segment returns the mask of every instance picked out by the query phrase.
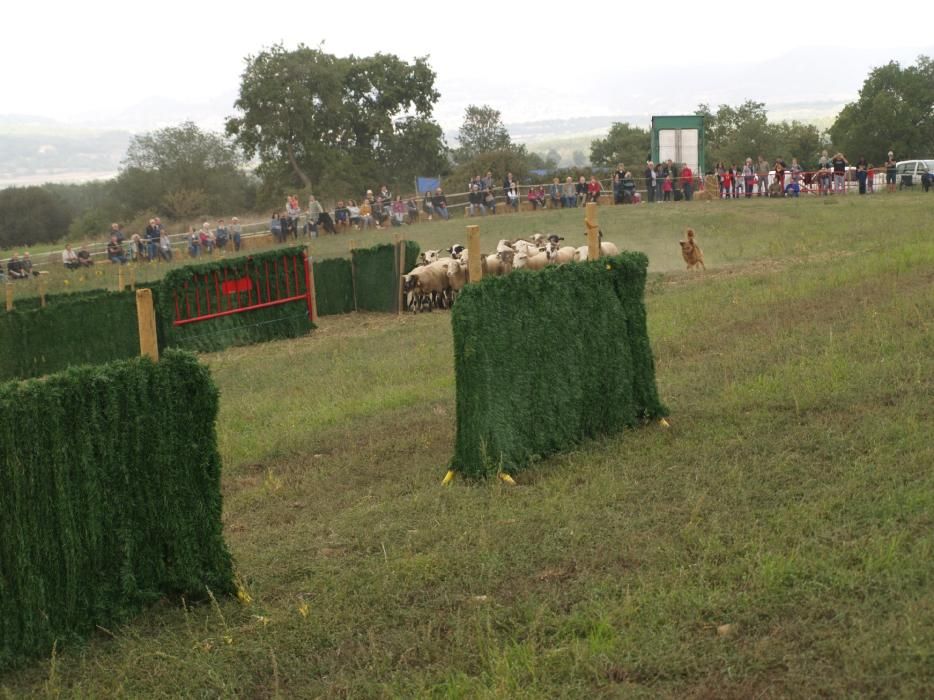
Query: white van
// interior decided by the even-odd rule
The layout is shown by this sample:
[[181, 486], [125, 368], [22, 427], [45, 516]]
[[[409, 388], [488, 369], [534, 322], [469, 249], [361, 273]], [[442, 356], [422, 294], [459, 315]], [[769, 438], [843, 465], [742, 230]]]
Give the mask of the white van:
[[896, 162], [896, 176], [899, 189], [922, 183], [922, 177], [929, 173], [934, 173], [934, 160], [923, 160], [909, 160]]

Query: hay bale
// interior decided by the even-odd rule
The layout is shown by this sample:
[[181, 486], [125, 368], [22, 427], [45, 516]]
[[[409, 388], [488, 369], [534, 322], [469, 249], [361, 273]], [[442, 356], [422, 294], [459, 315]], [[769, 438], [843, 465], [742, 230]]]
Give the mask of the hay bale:
[[719, 184], [716, 175], [706, 175], [704, 178], [704, 189], [695, 195], [695, 199], [703, 201], [711, 201], [719, 198]]

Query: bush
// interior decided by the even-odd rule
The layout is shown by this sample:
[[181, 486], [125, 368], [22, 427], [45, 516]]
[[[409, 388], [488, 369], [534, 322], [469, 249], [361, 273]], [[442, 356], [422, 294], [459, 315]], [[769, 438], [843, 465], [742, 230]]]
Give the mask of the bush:
[[85, 637], [98, 626], [111, 627], [168, 593], [202, 598], [209, 589], [217, 594], [232, 592], [232, 563], [222, 537], [219, 459], [215, 430], [219, 396], [207, 370], [188, 354], [170, 350], [157, 365], [144, 358], [73, 369], [44, 379], [0, 385], [0, 567], [0, 671], [30, 657], [49, 654], [55, 645]]
[[456, 442], [451, 468], [470, 476], [486, 476], [501, 471], [516, 473], [535, 459], [567, 449], [587, 438], [613, 433], [642, 420], [667, 415], [657, 395], [652, 354], [647, 334], [643, 296], [648, 260], [642, 253], [628, 253], [594, 262], [551, 267], [539, 272], [518, 271], [505, 277], [487, 279], [464, 288], [452, 310], [456, 387]]

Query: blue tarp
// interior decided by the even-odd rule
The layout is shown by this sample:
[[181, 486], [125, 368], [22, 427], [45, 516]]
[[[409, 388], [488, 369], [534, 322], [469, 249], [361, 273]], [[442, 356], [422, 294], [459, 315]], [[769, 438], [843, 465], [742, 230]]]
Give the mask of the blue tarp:
[[434, 192], [434, 190], [441, 186], [441, 181], [440, 177], [416, 177], [418, 194], [423, 194], [429, 191]]

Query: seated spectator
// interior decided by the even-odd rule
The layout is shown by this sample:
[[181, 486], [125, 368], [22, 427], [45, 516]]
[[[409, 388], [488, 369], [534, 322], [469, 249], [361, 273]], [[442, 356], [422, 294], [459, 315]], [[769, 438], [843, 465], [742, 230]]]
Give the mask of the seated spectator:
[[447, 206], [446, 199], [440, 187], [436, 189], [435, 194], [432, 198], [432, 207], [434, 212], [439, 216], [445, 220], [448, 220], [450, 215]]
[[71, 244], [67, 244], [62, 254], [62, 261], [66, 269], [73, 270], [79, 268], [80, 266], [77, 255], [73, 250]]
[[229, 240], [229, 232], [223, 219], [219, 219], [214, 234], [217, 249], [222, 252], [224, 251]]
[[549, 188], [549, 199], [552, 209], [556, 209], [561, 206], [562, 190], [559, 178], [555, 177]]
[[129, 256], [130, 260], [137, 261], [141, 259], [145, 259], [145, 248], [141, 236], [135, 233], [130, 237]]
[[335, 228], [339, 230], [344, 229], [348, 229], [350, 226], [350, 212], [343, 200], [338, 200], [334, 210], [334, 222]]
[[620, 182], [620, 187], [623, 203], [627, 204], [631, 204], [635, 201], [636, 184], [630, 171], [626, 171]]
[[496, 201], [495, 194], [491, 186], [483, 191], [484, 203], [485, 208], [492, 214], [496, 214]]
[[206, 254], [213, 254], [216, 243], [216, 239], [213, 230], [211, 230], [208, 222], [204, 222], [199, 233], [199, 237], [202, 249]]
[[29, 275], [38, 276], [38, 271], [33, 270], [33, 264], [30, 255], [29, 251], [24, 251], [22, 258], [22, 267], [25, 272]]
[[[240, 251], [242, 239], [242, 227], [237, 217], [232, 217], [231, 231], [235, 252]], [[169, 258], [171, 260], [171, 253]]]
[[577, 200], [577, 206], [582, 206], [587, 201], [588, 195], [588, 187], [584, 176], [581, 175], [575, 189]]
[[7, 276], [12, 280], [23, 279], [27, 279], [29, 276], [28, 272], [23, 268], [23, 264], [18, 255], [14, 253], [11, 257], [7, 264]]
[[405, 221], [406, 209], [405, 204], [402, 200], [400, 195], [397, 194], [391, 205], [391, 222], [392, 226], [401, 227]]
[[602, 187], [596, 175], [591, 175], [590, 181], [587, 185], [587, 197], [589, 202], [599, 203], [600, 198], [602, 191]]
[[797, 181], [791, 180], [785, 188], [784, 193], [786, 197], [798, 197], [800, 192], [800, 186]]
[[273, 212], [270, 223], [270, 230], [274, 239], [278, 244], [284, 242], [284, 237], [282, 233], [281, 220], [278, 212]]
[[107, 246], [107, 255], [111, 263], [118, 264], [126, 264], [127, 258], [123, 245], [118, 240], [116, 234], [113, 234]]
[[425, 214], [427, 214], [428, 220], [431, 221], [433, 217], [434, 212], [432, 202], [432, 195], [430, 191], [426, 191], [424, 197], [422, 201], [422, 209]]
[[418, 222], [419, 214], [418, 206], [414, 197], [410, 197], [406, 203], [407, 215], [409, 224], [414, 224]]
[[[479, 184], [471, 184], [471, 188], [468, 197], [468, 208], [467, 210], [468, 216], [486, 215], [485, 207], [483, 203], [483, 195], [480, 190]], [[478, 175], [476, 179], [480, 179]]]
[[567, 176], [562, 191], [562, 206], [566, 208], [576, 207], [577, 201], [575, 185], [571, 176]]
[[79, 263], [81, 267], [91, 267], [94, 263], [88, 250], [87, 249], [87, 244], [83, 244], [77, 253], [77, 258]]
[[350, 225], [356, 230], [360, 230], [362, 222], [360, 214], [360, 208], [354, 200], [348, 200], [347, 207]]
[[376, 227], [378, 230], [383, 228], [387, 224], [388, 214], [390, 214], [386, 211], [385, 202], [381, 196], [377, 196], [372, 207], [374, 220], [376, 221]]
[[527, 194], [527, 201], [529, 201], [533, 207], [533, 211], [536, 211], [540, 206], [544, 206], [544, 202], [543, 199], [540, 199], [538, 191], [536, 188], [530, 188]]
[[505, 190], [505, 194], [508, 205], [516, 212], [519, 210], [519, 189], [517, 184], [512, 180], [510, 180]]
[[372, 208], [368, 199], [364, 199], [359, 208], [361, 223], [361, 225], [364, 230], [370, 228], [371, 226], [375, 226], [375, 221], [372, 214]]
[[[194, 226], [190, 226], [187, 234], [188, 248], [190, 257], [195, 258], [200, 257], [201, 247], [200, 237], [196, 231], [195, 232]], [[277, 213], [273, 215], [273, 222], [278, 230], [279, 224], [278, 214]], [[278, 241], [279, 235], [277, 231], [274, 231], [274, 235]]]

